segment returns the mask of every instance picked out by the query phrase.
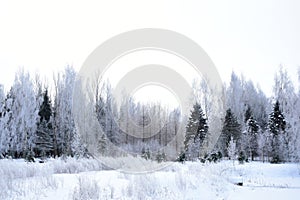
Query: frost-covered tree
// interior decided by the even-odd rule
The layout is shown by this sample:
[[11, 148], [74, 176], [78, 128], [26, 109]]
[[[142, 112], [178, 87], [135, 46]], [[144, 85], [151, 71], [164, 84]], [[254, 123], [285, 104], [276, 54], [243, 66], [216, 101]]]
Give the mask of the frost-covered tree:
[[[207, 150], [211, 151], [214, 147], [216, 143], [218, 138], [216, 138], [214, 133], [219, 133], [222, 128], [222, 120], [220, 116], [221, 115], [225, 114], [223, 109], [226, 109], [224, 104], [226, 88], [225, 86], [220, 88], [215, 84], [213, 79], [208, 78], [205, 74], [201, 80], [196, 80], [193, 84], [193, 92], [194, 100], [191, 102], [198, 102], [201, 106], [206, 117], [208, 125], [210, 130], [207, 134], [204, 146]], [[210, 153], [209, 151], [204, 153]], [[228, 88], [228, 93], [230, 91]], [[229, 106], [231, 105], [226, 105]]]
[[228, 110], [230, 108], [233, 113], [235, 113], [236, 119], [239, 124], [242, 124], [245, 111], [244, 92], [245, 94], [244, 85], [244, 80], [239, 77], [233, 72], [232, 71], [231, 78], [231, 79], [229, 87], [227, 89], [226, 101]]
[[202, 155], [203, 153], [203, 144], [205, 139], [208, 132], [208, 129], [207, 120], [199, 103], [196, 103], [193, 107], [193, 109], [189, 118], [186, 129], [186, 134], [184, 143], [187, 156], [190, 159], [195, 159]]
[[248, 121], [245, 121], [245, 128], [241, 136], [240, 145], [242, 151], [247, 155], [244, 156], [251, 157], [252, 160], [254, 160], [254, 157], [257, 156], [257, 147], [258, 149], [257, 141], [259, 130], [259, 126], [257, 122], [252, 115], [252, 110], [250, 106], [248, 106], [247, 110], [246, 110], [244, 119]]
[[271, 134], [272, 141], [271, 142], [272, 150], [271, 155], [274, 163], [275, 162], [279, 162], [284, 160], [285, 159], [283, 153], [283, 139], [282, 139], [285, 133], [286, 126], [286, 122], [284, 117], [280, 108], [280, 105], [278, 101], [275, 102], [272, 113], [270, 114], [269, 121], [269, 130]]
[[255, 156], [257, 156], [258, 147], [258, 143], [259, 126], [256, 120], [251, 116], [248, 120], [246, 126], [246, 132], [245, 130], [246, 136], [246, 146], [245, 151], [248, 157], [250, 157], [253, 162]]
[[248, 106], [244, 116], [244, 122], [247, 123], [247, 121], [251, 118], [253, 114], [252, 113], [251, 107], [249, 106]]
[[280, 103], [281, 110], [284, 115], [286, 123], [285, 131], [284, 131], [283, 135], [279, 135], [282, 139], [284, 155], [285, 160], [293, 160], [295, 157], [295, 153], [297, 144], [295, 143], [297, 140], [297, 134], [298, 130], [297, 129], [299, 122], [299, 112], [296, 108], [298, 99], [295, 91], [293, 83], [290, 78], [286, 70], [281, 66], [278, 72], [275, 76], [274, 93], [274, 99]]
[[72, 154], [77, 157], [80, 157], [87, 156], [87, 151], [85, 145], [82, 140], [81, 137], [81, 135], [77, 132], [79, 131], [75, 131], [75, 133], [74, 133], [71, 145]]
[[271, 157], [272, 147], [272, 137], [269, 131], [270, 130], [263, 131], [260, 128], [259, 133], [257, 139], [257, 143], [258, 147], [257, 152], [259, 156], [261, 161], [266, 162], [264, 161], [269, 161], [270, 155]]
[[108, 83], [107, 83], [105, 88], [106, 90], [105, 94], [106, 98], [105, 105], [105, 132], [106, 136], [112, 143], [116, 144], [120, 144], [120, 138], [121, 140], [119, 133], [119, 128], [117, 123], [118, 115], [117, 109], [116, 105], [115, 100], [112, 93], [113, 92], [110, 84]]
[[5, 116], [6, 112], [5, 107], [5, 96], [4, 92], [3, 85], [0, 84], [0, 158], [5, 155], [5, 154], [7, 150], [8, 138], [8, 134], [6, 129], [7, 127], [7, 116]]
[[245, 114], [248, 108], [251, 107], [251, 114], [257, 121], [259, 125], [263, 130], [267, 129], [267, 125], [268, 119], [267, 110], [268, 100], [264, 93], [258, 85], [256, 88], [251, 80], [246, 81], [242, 74], [241, 78], [232, 72], [230, 84], [227, 88], [226, 93], [226, 100], [227, 108], [230, 108], [237, 118], [237, 120], [241, 125], [241, 129], [244, 130], [250, 113]]
[[53, 143], [54, 139], [53, 136], [53, 119], [52, 106], [50, 98], [48, 94], [48, 90], [47, 88], [43, 94], [43, 100], [40, 106], [38, 114], [39, 116], [39, 120], [37, 124], [37, 129], [35, 143], [35, 148], [36, 156], [48, 156], [53, 154]]
[[[176, 138], [173, 141], [173, 153], [178, 154], [176, 153], [180, 151], [181, 142], [182, 141], [180, 136], [183, 135], [180, 132], [180, 127], [181, 113], [179, 108], [176, 109], [170, 113], [170, 122], [171, 138]], [[174, 156], [176, 156], [175, 154]]]
[[106, 105], [103, 97], [97, 94], [96, 95], [96, 100], [95, 105], [96, 103], [96, 108], [95, 110], [96, 116], [102, 131], [100, 132], [95, 133], [97, 136], [97, 152], [98, 152], [103, 155], [104, 154], [106, 153], [108, 143], [107, 139], [106, 130], [107, 123], [106, 125], [107, 119], [106, 121], [107, 114]]
[[[300, 122], [299, 124], [300, 118], [300, 113], [297, 113], [299, 114], [295, 116], [296, 120], [298, 120], [298, 122], [295, 127], [296, 140], [294, 141], [296, 141], [295, 146], [296, 147], [295, 150], [294, 154], [295, 156], [295, 160], [299, 162], [300, 160]], [[300, 66], [298, 69], [298, 82], [299, 90], [298, 90], [296, 106], [295, 110], [300, 110]]]
[[14, 97], [12, 94], [12, 90], [10, 90], [10, 91], [5, 98], [2, 107], [0, 122], [1, 140], [1, 151], [3, 155], [15, 156], [14, 155], [15, 151], [16, 147], [15, 148], [17, 138], [15, 134], [12, 133], [13, 118], [12, 117], [12, 106], [14, 101]]
[[4, 108], [4, 103], [5, 97], [3, 85], [0, 84], [0, 117], [2, 117], [2, 115]]
[[74, 120], [72, 112], [73, 92], [74, 85], [75, 81], [76, 73], [73, 67], [69, 66], [65, 68], [64, 74], [60, 73], [55, 78], [54, 84], [55, 82], [55, 89], [54, 114], [53, 124], [54, 132], [54, 150], [56, 155], [63, 155], [61, 154], [69, 155], [73, 155], [72, 146], [72, 141], [76, 132]]
[[29, 74], [22, 69], [20, 69], [16, 74], [14, 83], [10, 92], [10, 97], [13, 101], [9, 100], [11, 104], [11, 119], [9, 123], [10, 128], [11, 140], [10, 148], [14, 153], [16, 157], [21, 157], [33, 156], [33, 150], [35, 146], [34, 142], [36, 137], [36, 126], [38, 118], [38, 109], [36, 101], [36, 95], [33, 89], [33, 84]]
[[[5, 96], [4, 92], [4, 88], [3, 85], [0, 84], [0, 112], [1, 114], [2, 112], [2, 111], [4, 103]], [[0, 113], [0, 117], [2, 116]]]
[[99, 152], [104, 155], [107, 153], [107, 146], [108, 144], [107, 139], [105, 134], [101, 134], [98, 139], [97, 148], [98, 152]]
[[138, 124], [141, 128], [141, 132], [142, 132], [140, 136], [142, 138], [142, 142], [145, 142], [145, 138], [149, 136], [151, 134], [147, 132], [146, 127], [150, 122], [151, 118], [150, 120], [149, 111], [149, 107], [146, 105], [139, 103], [137, 105], [137, 112], [140, 113], [138, 119]]
[[124, 143], [127, 144], [129, 143], [129, 131], [130, 121], [129, 110], [130, 98], [124, 91], [123, 96], [123, 101], [121, 103], [119, 114], [119, 125], [121, 129], [125, 134], [125, 139]]
[[269, 101], [268, 99], [262, 90], [258, 87], [257, 97], [255, 99], [254, 106], [252, 103], [252, 110], [253, 116], [256, 120], [258, 124], [262, 131], [266, 131], [268, 128], [268, 109]]
[[241, 135], [241, 127], [231, 109], [227, 109], [226, 113], [221, 134], [218, 141], [217, 145], [217, 149], [223, 153], [223, 154], [227, 155], [227, 153], [226, 151], [231, 137], [235, 140], [237, 144], [237, 148], [239, 149], [239, 142]]
[[121, 135], [122, 131], [118, 124], [121, 120], [120, 119], [119, 114], [113, 94], [112, 88], [109, 82], [107, 82], [97, 87], [102, 89], [98, 92], [96, 92], [96, 97], [95, 108], [96, 117], [99, 123], [101, 130], [96, 132], [97, 138], [97, 151], [102, 154], [111, 155], [115, 155], [115, 147], [120, 145], [125, 139], [122, 134]]

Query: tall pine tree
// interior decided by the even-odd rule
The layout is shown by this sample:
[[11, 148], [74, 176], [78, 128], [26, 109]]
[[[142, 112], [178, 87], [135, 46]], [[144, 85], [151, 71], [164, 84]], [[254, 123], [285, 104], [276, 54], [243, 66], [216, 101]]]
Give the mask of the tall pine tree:
[[272, 112], [269, 117], [269, 129], [271, 136], [272, 140], [271, 144], [272, 148], [271, 157], [272, 155], [272, 162], [276, 163], [280, 162], [284, 160], [283, 149], [282, 150], [283, 143], [282, 145], [283, 140], [282, 139], [284, 135], [286, 127], [286, 122], [283, 114], [280, 108], [280, 104], [278, 100], [277, 100], [275, 104]]
[[208, 132], [208, 129], [207, 120], [199, 103], [197, 103], [193, 106], [193, 110], [191, 111], [191, 115], [189, 118], [188, 123], [186, 129], [186, 134], [184, 143], [187, 156], [188, 159], [193, 159], [198, 158], [201, 154], [204, 141]]
[[252, 112], [251, 108], [248, 104], [247, 109], [244, 116], [244, 122], [247, 123], [247, 121], [251, 118], [253, 114], [252, 113]]
[[37, 129], [35, 145], [36, 146], [35, 150], [36, 156], [48, 156], [52, 154], [53, 154], [53, 132], [52, 117], [52, 113], [50, 97], [48, 95], [48, 90], [46, 89], [43, 95], [43, 101], [41, 105], [38, 113], [39, 117], [39, 121], [37, 125]]
[[251, 116], [248, 120], [246, 125], [247, 139], [247, 153], [249, 157], [250, 157], [253, 162], [254, 158], [254, 157], [258, 155], [257, 151], [258, 147], [258, 138], [259, 126], [256, 120]]
[[226, 112], [225, 118], [222, 130], [222, 132], [219, 138], [218, 145], [218, 149], [226, 155], [228, 155], [226, 151], [227, 151], [228, 145], [232, 137], [237, 144], [237, 148], [239, 149], [239, 142], [241, 134], [241, 127], [236, 118], [234, 114], [231, 110], [232, 109], [228, 109]]

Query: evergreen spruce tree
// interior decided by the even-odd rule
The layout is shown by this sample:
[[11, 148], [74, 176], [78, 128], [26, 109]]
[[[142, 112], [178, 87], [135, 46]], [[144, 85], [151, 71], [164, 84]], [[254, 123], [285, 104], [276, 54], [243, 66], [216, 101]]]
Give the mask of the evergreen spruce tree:
[[11, 125], [12, 117], [11, 108], [13, 101], [13, 100], [8, 94], [6, 99], [2, 88], [2, 94], [3, 96], [1, 98], [1, 84], [0, 86], [0, 159], [8, 155], [13, 156], [12, 153], [13, 152], [11, 148], [13, 140], [13, 138], [11, 132]]
[[2, 115], [1, 122], [2, 120], [2, 125], [1, 130], [2, 128], [2, 134], [1, 134], [3, 138], [1, 139], [3, 144], [2, 148], [4, 148], [4, 152], [5, 152], [7, 156], [16, 157], [16, 150], [17, 138], [16, 134], [12, 134], [15, 130], [14, 122], [13, 117], [13, 110], [12, 110], [15, 100], [15, 96], [13, 95], [12, 88], [7, 95], [4, 101], [4, 105], [2, 111]]
[[225, 118], [222, 130], [221, 136], [219, 137], [218, 146], [219, 149], [223, 154], [228, 156], [228, 153], [226, 152], [228, 148], [228, 145], [232, 137], [237, 144], [237, 149], [239, 149], [239, 142], [241, 134], [241, 127], [231, 109], [228, 109], [226, 112]]
[[144, 147], [142, 148], [141, 157], [147, 160], [149, 160], [151, 157], [149, 148], [145, 149]]
[[252, 115], [252, 111], [250, 106], [248, 106], [246, 111], [245, 114], [244, 118], [244, 122], [247, 123], [247, 122], [250, 118]]
[[254, 157], [258, 155], [257, 151], [258, 147], [258, 138], [259, 126], [256, 120], [254, 120], [252, 116], [248, 119], [246, 127], [246, 129], [248, 137], [248, 147], [249, 157], [250, 155], [252, 162], [254, 159]]
[[41, 157], [48, 156], [52, 154], [53, 154], [53, 136], [52, 119], [51, 121], [52, 115], [51, 102], [48, 94], [48, 90], [46, 89], [43, 96], [43, 101], [40, 107], [38, 114], [40, 119], [37, 125], [37, 130], [35, 144], [35, 152], [37, 156], [43, 156]]
[[208, 129], [207, 120], [199, 103], [197, 103], [193, 106], [193, 110], [191, 111], [191, 115], [188, 122], [186, 129], [186, 133], [185, 140], [184, 142], [187, 159], [194, 159], [199, 157], [202, 152], [203, 143], [206, 138], [207, 132], [208, 134]]
[[108, 142], [105, 134], [101, 134], [101, 136], [99, 136], [97, 147], [98, 152], [99, 152], [103, 155], [105, 155], [107, 148], [107, 144]]
[[283, 114], [280, 108], [280, 104], [279, 101], [276, 101], [272, 112], [269, 117], [269, 129], [271, 136], [272, 139], [271, 144], [272, 149], [271, 152], [272, 159], [271, 162], [276, 163], [280, 162], [284, 160], [282, 153], [282, 145], [283, 147], [282, 140], [281, 140], [284, 135], [286, 127], [286, 122]]

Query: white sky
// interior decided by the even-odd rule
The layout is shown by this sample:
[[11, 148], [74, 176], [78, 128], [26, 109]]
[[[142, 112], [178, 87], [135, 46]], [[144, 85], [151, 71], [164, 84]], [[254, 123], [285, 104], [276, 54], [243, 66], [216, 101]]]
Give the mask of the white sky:
[[293, 80], [297, 82], [297, 70], [300, 65], [300, 1], [293, 0], [238, 1], [181, 1], [177, 0], [167, 1], [160, 0], [156, 1], [126, 0], [128, 1], [46, 1], [0, 1], [0, 83], [5, 85], [6, 91], [12, 83], [15, 71], [21, 66], [33, 72], [37, 71], [52, 78], [52, 71], [62, 70], [68, 64], [72, 64], [78, 71], [89, 54], [100, 44], [114, 35], [137, 28], [160, 28], [169, 29], [183, 34], [195, 41], [206, 51], [216, 65], [223, 80], [227, 82], [233, 69], [238, 73], [242, 72], [245, 76], [260, 84], [261, 88], [269, 95], [271, 94], [274, 74], [280, 64], [286, 67]]

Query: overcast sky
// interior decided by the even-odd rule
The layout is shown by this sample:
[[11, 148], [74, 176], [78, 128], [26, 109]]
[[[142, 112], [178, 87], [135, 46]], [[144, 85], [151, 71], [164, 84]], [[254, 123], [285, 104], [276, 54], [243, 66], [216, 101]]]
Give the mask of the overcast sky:
[[129, 1], [108, 1], [104, 2], [88, 1], [46, 1], [0, 1], [0, 83], [5, 85], [6, 91], [13, 81], [15, 71], [21, 66], [32, 72], [37, 71], [44, 75], [51, 75], [53, 71], [61, 70], [68, 64], [73, 65], [78, 71], [89, 54], [100, 44], [114, 35], [137, 28], [160, 28], [169, 29], [183, 34], [195, 41], [206, 51], [216, 65], [223, 80], [228, 82], [232, 69], [248, 78], [260, 84], [261, 88], [269, 95], [271, 94], [274, 75], [280, 64], [287, 68], [293, 80], [297, 81], [297, 70], [300, 65], [300, 1], [275, 0], [227, 1], [164, 1], [160, 0], [156, 1]]

